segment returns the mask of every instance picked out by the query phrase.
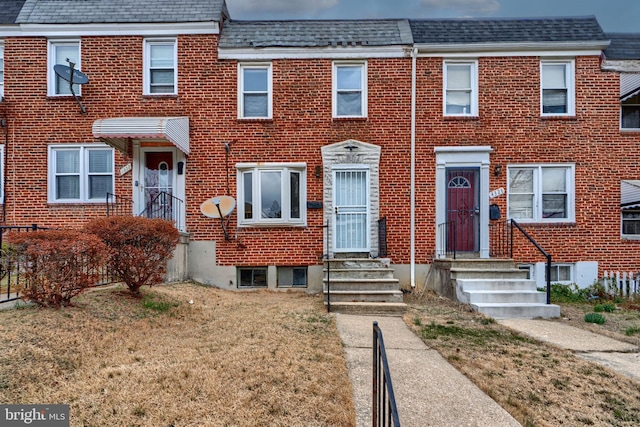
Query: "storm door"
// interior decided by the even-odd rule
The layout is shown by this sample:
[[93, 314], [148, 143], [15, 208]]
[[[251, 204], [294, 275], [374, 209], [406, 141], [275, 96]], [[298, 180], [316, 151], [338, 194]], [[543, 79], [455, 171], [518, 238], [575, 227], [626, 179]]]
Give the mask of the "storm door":
[[333, 239], [335, 252], [369, 252], [369, 176], [368, 169], [340, 169], [334, 171], [333, 187], [334, 201], [334, 214]]
[[141, 186], [143, 207], [142, 215], [151, 218], [161, 218], [171, 220], [175, 220], [175, 211], [180, 206], [174, 206], [174, 153], [171, 151], [144, 151], [144, 164], [141, 170], [143, 176], [141, 180], [143, 185]]
[[479, 168], [446, 168], [447, 188], [446, 192], [447, 214], [447, 237], [446, 248], [448, 252], [477, 252], [479, 248], [479, 219], [480, 213], [478, 184]]

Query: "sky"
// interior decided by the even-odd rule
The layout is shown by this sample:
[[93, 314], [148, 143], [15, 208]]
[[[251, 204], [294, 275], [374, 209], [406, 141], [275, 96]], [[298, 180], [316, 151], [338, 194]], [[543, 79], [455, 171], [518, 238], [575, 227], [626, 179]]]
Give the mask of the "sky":
[[561, 16], [595, 16], [605, 32], [631, 32], [640, 33], [640, 0], [226, 0], [232, 19], [241, 20], [304, 19], [374, 19], [397, 18], [427, 19], [432, 18], [542, 17]]

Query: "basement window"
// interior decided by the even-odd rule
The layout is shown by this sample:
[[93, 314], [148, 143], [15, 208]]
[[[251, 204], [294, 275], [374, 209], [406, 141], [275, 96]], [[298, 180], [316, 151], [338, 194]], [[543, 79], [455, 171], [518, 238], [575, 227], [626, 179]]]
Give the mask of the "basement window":
[[267, 267], [239, 267], [238, 270], [238, 278], [237, 282], [239, 288], [267, 288]]
[[296, 287], [300, 287], [307, 288], [307, 267], [277, 267], [278, 287], [287, 288]]

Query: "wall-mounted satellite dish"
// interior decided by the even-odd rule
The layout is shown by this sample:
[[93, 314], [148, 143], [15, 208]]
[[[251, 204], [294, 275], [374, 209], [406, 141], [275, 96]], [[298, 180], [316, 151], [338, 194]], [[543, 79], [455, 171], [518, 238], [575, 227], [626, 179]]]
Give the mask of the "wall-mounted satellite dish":
[[62, 64], [58, 64], [54, 65], [54, 72], [60, 77], [69, 83], [70, 90], [75, 99], [79, 106], [82, 113], [83, 114], [87, 113], [85, 107], [81, 104], [79, 99], [73, 88], [73, 84], [80, 84], [80, 85], [88, 83], [89, 79], [85, 74], [74, 68], [76, 64], [72, 62], [67, 58], [66, 60], [69, 64], [69, 66]]
[[[228, 231], [227, 233], [226, 227], [228, 224], [228, 216], [231, 214], [235, 207], [235, 199], [230, 196], [218, 196], [207, 200], [201, 204], [200, 209], [204, 216], [211, 218], [220, 218], [225, 240], [229, 240]], [[227, 224], [225, 225], [224, 217], [227, 217]]]

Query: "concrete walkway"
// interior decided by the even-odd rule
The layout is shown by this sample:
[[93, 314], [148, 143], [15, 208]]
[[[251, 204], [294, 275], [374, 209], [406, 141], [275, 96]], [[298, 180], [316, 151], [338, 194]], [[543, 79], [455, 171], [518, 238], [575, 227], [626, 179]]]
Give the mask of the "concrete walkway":
[[640, 382], [640, 347], [627, 343], [615, 340], [589, 331], [552, 321], [524, 319], [502, 319], [497, 322], [522, 334], [564, 349], [572, 350], [579, 356], [594, 362], [599, 363], [617, 372]]
[[372, 387], [372, 368], [373, 322], [377, 321], [382, 332], [390, 367], [392, 381], [397, 402], [400, 421], [403, 427], [417, 427], [440, 426], [464, 427], [469, 426], [498, 427], [521, 426], [517, 421], [462, 374], [442, 358], [438, 352], [427, 347], [408, 327], [400, 317], [364, 316], [336, 314], [337, 326], [344, 345], [350, 378], [352, 384], [356, 409], [356, 427], [371, 427]]

